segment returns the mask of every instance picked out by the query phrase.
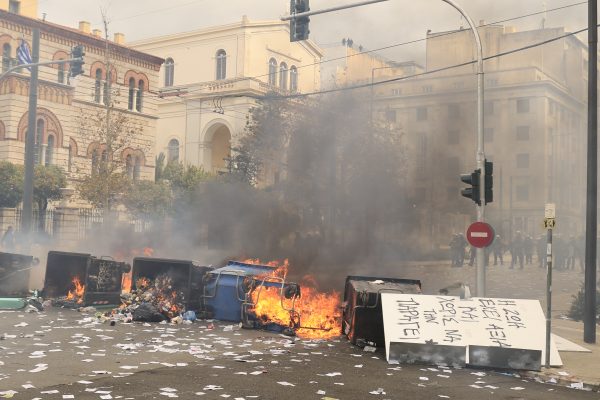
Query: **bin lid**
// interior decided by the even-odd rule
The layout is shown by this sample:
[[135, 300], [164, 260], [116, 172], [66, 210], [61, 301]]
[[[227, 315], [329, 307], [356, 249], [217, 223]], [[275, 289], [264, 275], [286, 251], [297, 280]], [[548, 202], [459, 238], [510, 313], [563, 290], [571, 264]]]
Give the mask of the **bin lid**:
[[225, 266], [214, 270], [209, 272], [211, 274], [241, 275], [244, 276], [256, 275], [260, 275], [271, 274], [278, 268], [264, 265], [251, 264], [234, 261], [229, 261]]
[[419, 293], [421, 290], [421, 283], [419, 280], [392, 278], [373, 277], [359, 276], [348, 276], [345, 283], [352, 285], [356, 291], [363, 291], [372, 293], [376, 293], [382, 290], [396, 290], [405, 291], [408, 293]]

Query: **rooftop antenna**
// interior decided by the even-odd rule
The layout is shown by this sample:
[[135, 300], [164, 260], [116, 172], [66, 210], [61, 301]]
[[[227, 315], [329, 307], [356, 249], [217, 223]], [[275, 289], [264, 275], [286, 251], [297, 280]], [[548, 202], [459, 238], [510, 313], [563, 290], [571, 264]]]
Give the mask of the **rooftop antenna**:
[[42, 13], [42, 18], [43, 16], [42, 21], [44, 21], [45, 23], [46, 19], [47, 13]]

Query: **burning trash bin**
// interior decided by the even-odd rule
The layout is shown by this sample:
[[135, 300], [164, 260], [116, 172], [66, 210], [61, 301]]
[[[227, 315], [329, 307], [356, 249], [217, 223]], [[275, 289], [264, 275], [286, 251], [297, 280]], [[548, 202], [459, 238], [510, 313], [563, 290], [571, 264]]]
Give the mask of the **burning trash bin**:
[[[125, 276], [124, 291], [130, 293], [123, 296], [125, 308], [138, 309], [142, 303], [147, 303], [143, 306], [155, 311], [170, 319], [177, 316], [186, 310], [198, 311], [202, 308], [204, 275], [213, 267], [199, 266], [192, 261], [138, 257], [133, 259], [133, 268], [131, 276]], [[134, 320], [143, 320], [144, 316], [137, 316], [134, 311]]]
[[132, 268], [129, 264], [112, 260], [108, 258], [97, 258], [87, 254], [60, 252], [50, 251], [48, 255], [44, 284], [43, 297], [53, 299], [54, 305], [75, 308], [87, 306], [110, 305], [120, 305], [121, 286], [123, 273], [129, 272]]
[[346, 335], [353, 344], [363, 347], [366, 345], [383, 347], [385, 343], [384, 337], [383, 316], [381, 302], [381, 292], [416, 294], [421, 294], [421, 282], [417, 280], [355, 276], [348, 276], [346, 280], [343, 305], [342, 334]]
[[[294, 309], [294, 300], [300, 296], [300, 288], [298, 284], [285, 282], [285, 277], [277, 277], [277, 268], [269, 266], [230, 261], [226, 266], [209, 272], [205, 278], [203, 299], [204, 301], [202, 317], [220, 320], [235, 322], [242, 322], [244, 327], [282, 331], [289, 330], [293, 331], [299, 323], [299, 318]], [[290, 322], [287, 326], [261, 321], [254, 312], [254, 308], [258, 302], [262, 291], [268, 289], [277, 290], [279, 303], [283, 311], [288, 312], [290, 316]]]
[[0, 252], [0, 296], [13, 297], [27, 297], [29, 294], [29, 281], [31, 268], [39, 264], [39, 260], [32, 256], [10, 253]]

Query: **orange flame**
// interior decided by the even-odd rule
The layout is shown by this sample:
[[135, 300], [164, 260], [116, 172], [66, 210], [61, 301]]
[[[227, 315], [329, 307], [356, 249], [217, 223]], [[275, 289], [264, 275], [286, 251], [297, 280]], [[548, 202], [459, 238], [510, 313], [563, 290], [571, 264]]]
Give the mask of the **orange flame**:
[[132, 272], [128, 272], [130, 273], [124, 273], [122, 277], [122, 292], [126, 293], [130, 293], [131, 292], [132, 280]]
[[77, 304], [82, 304], [83, 302], [83, 298], [85, 291], [85, 285], [82, 285], [80, 281], [79, 277], [75, 276], [72, 280], [74, 290], [73, 291], [69, 290], [67, 297], [68, 300], [76, 301]]
[[[295, 323], [299, 323], [301, 327], [295, 331], [298, 337], [312, 339], [327, 339], [340, 336], [341, 332], [341, 297], [339, 293], [334, 291], [328, 293], [318, 292], [316, 282], [312, 276], [306, 276], [301, 283], [301, 297], [294, 300], [284, 298], [281, 293], [281, 289], [276, 287], [264, 287], [255, 289], [251, 294], [254, 305], [254, 313], [264, 323], [274, 323], [284, 326], [291, 326]], [[290, 263], [286, 260], [281, 263], [275, 261], [264, 264], [278, 268], [273, 272], [272, 276], [286, 278]], [[244, 263], [255, 264], [261, 264], [259, 260], [245, 260]]]

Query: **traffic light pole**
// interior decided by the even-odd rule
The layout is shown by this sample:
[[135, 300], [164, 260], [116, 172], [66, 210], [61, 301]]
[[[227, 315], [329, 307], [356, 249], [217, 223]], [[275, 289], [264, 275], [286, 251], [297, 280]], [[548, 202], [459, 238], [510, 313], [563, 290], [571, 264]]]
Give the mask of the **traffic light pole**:
[[[476, 164], [481, 174], [480, 187], [479, 185], [481, 203], [477, 207], [477, 222], [484, 222], [485, 212], [485, 184], [486, 178], [484, 144], [484, 72], [483, 53], [481, 39], [475, 24], [468, 14], [453, 0], [441, 0], [451, 6], [463, 16], [467, 22], [474, 36], [476, 44], [477, 60], [477, 137], [478, 144], [476, 155]], [[282, 17], [281, 21], [289, 21], [304, 17], [321, 14], [372, 4], [388, 1], [390, 0], [368, 0], [361, 2], [314, 11], [309, 11]], [[477, 249], [476, 257], [477, 265], [477, 297], [485, 297], [486, 289], [485, 249]]]

